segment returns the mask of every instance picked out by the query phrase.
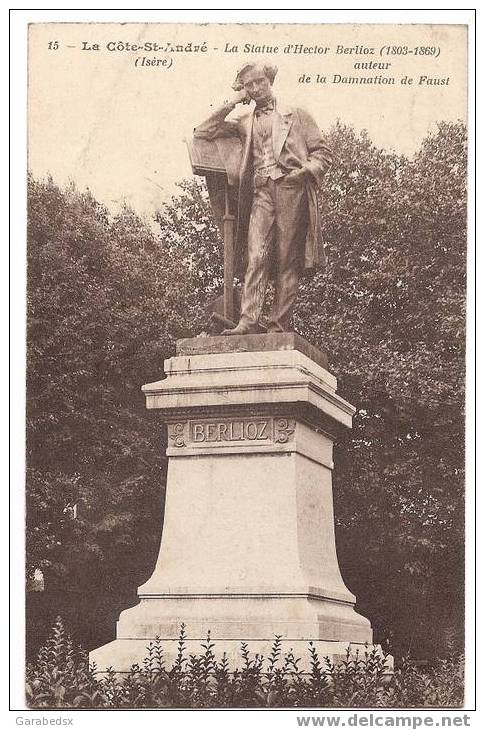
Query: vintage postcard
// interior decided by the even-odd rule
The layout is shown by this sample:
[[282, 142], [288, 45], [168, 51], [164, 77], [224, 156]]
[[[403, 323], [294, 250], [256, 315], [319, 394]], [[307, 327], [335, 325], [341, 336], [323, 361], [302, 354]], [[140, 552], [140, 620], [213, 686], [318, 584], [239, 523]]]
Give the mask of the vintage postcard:
[[468, 64], [470, 27], [465, 23], [129, 23], [33, 22], [28, 29], [27, 382], [26, 481], [26, 706], [33, 709], [381, 708], [463, 710], [465, 647], [465, 348], [467, 249]]

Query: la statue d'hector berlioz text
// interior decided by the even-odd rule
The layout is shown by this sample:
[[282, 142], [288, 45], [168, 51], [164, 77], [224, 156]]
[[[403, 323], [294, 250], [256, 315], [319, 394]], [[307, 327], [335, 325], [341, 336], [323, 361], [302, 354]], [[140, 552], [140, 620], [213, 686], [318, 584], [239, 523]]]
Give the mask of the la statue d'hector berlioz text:
[[[414, 45], [390, 43], [378, 47], [366, 44], [336, 45], [292, 43], [281, 45], [247, 43], [241, 44], [225, 42], [223, 46], [210, 46], [206, 41], [181, 43], [148, 41], [143, 43], [137, 43], [121, 40], [113, 40], [103, 43], [85, 40], [80, 43], [79, 50], [87, 52], [131, 53], [136, 54], [144, 53], [165, 54], [161, 56], [135, 55], [133, 64], [138, 68], [168, 70], [172, 68], [174, 58], [178, 55], [206, 54], [210, 52], [229, 54], [260, 54], [294, 56], [306, 58], [335, 56], [350, 62], [349, 70], [362, 71], [387, 72], [368, 75], [351, 76], [347, 69], [329, 74], [324, 71], [312, 74], [306, 73], [303, 68], [298, 74], [298, 83], [303, 84], [364, 85], [433, 87], [451, 85], [450, 76], [438, 76], [427, 73], [425, 66], [415, 75], [404, 74], [395, 68], [395, 62], [407, 57], [419, 57], [424, 61], [431, 58], [437, 59], [441, 53], [440, 46], [425, 44]], [[55, 40], [48, 43], [48, 50], [59, 50], [62, 46]], [[67, 44], [67, 48], [77, 48]]]

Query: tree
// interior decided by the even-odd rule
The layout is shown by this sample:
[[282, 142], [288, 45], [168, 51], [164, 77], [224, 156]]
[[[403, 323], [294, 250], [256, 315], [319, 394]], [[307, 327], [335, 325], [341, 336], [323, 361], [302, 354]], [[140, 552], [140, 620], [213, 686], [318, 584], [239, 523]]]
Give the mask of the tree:
[[165, 477], [164, 436], [159, 419], [146, 413], [140, 386], [161, 377], [163, 358], [173, 354], [175, 338], [191, 334], [190, 324], [196, 301], [184, 263], [165, 248], [146, 224], [126, 207], [114, 218], [87, 193], [80, 193], [72, 186], [63, 191], [51, 181], [39, 182], [29, 179], [28, 255], [27, 572], [31, 577], [37, 567], [45, 574], [46, 593], [32, 595], [29, 605], [36, 616], [36, 630], [59, 612], [69, 617], [72, 626], [87, 643], [99, 643], [108, 626], [112, 629], [117, 610], [135, 602], [135, 588], [148, 577], [157, 553]]
[[353, 430], [337, 448], [335, 491], [338, 548], [343, 572], [378, 631], [378, 638], [390, 633], [397, 653], [410, 649], [429, 655], [446, 649], [450, 638], [463, 639], [463, 528], [465, 285], [466, 263], [466, 138], [463, 124], [440, 124], [411, 161], [376, 149], [364, 134], [358, 137], [349, 129], [338, 125], [333, 131], [331, 142], [338, 160], [322, 198], [330, 266], [304, 286], [296, 315], [300, 332], [329, 350], [331, 369], [338, 375], [341, 393], [358, 407]]

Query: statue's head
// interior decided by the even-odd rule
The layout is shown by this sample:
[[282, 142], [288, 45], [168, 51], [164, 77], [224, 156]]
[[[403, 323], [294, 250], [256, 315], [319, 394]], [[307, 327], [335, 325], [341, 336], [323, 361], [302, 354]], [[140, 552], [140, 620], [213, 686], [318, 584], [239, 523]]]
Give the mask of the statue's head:
[[238, 72], [232, 87], [235, 91], [240, 91], [244, 89], [248, 92], [249, 96], [257, 102], [271, 95], [271, 88], [278, 70], [276, 66], [264, 64], [252, 63], [248, 63], [241, 68]]

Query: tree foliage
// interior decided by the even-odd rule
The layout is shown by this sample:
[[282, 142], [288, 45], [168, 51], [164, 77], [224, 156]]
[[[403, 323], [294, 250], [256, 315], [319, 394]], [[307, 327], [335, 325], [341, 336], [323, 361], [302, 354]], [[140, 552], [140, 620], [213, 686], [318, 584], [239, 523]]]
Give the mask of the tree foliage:
[[462, 639], [463, 541], [464, 398], [466, 235], [466, 139], [463, 124], [441, 124], [411, 161], [376, 149], [367, 137], [339, 125], [333, 130], [331, 142], [338, 160], [322, 195], [329, 267], [304, 285], [296, 316], [300, 332], [329, 351], [330, 367], [339, 379], [340, 391], [358, 408], [353, 429], [337, 448], [335, 491], [339, 551], [343, 573], [379, 632], [388, 632], [397, 650], [412, 649], [426, 654], [445, 649], [448, 642]]
[[[37, 567], [44, 571], [47, 595], [32, 597], [32, 604], [40, 603], [47, 620], [62, 607], [82, 634], [96, 640], [97, 625], [104, 631], [122, 605], [135, 600], [136, 585], [147, 578], [158, 546], [165, 470], [162, 423], [145, 412], [141, 384], [161, 378], [164, 357], [173, 354], [174, 340], [191, 333], [187, 325], [196, 301], [182, 262], [167, 249], [162, 257], [159, 242], [147, 224], [127, 208], [113, 217], [87, 193], [80, 193], [73, 187], [61, 191], [53, 182], [29, 181], [28, 308], [27, 517], [27, 570], [30, 577]], [[76, 519], [72, 519], [72, 505], [76, 505]], [[114, 606], [106, 618], [106, 604]]]
[[[353, 430], [337, 443], [334, 490], [339, 557], [344, 577], [359, 599], [359, 609], [371, 619], [379, 640], [388, 635], [396, 652], [434, 655], [461, 641], [463, 580], [464, 379], [466, 240], [466, 138], [463, 124], [439, 124], [411, 160], [376, 148], [367, 136], [339, 123], [327, 135], [336, 159], [319, 196], [329, 265], [301, 283], [295, 319], [296, 330], [329, 353], [330, 369], [338, 376], [340, 393], [357, 407]], [[157, 416], [145, 413], [140, 384], [161, 378], [164, 357], [172, 355], [176, 338], [199, 333], [205, 326], [204, 306], [222, 285], [222, 243], [212, 219], [204, 186], [197, 180], [181, 182], [181, 192], [160, 209], [154, 226], [126, 208], [113, 217], [87, 193], [29, 180], [28, 317], [28, 411], [27, 550], [29, 571], [39, 568], [46, 574], [47, 596], [32, 598], [32, 605], [52, 600], [54, 616], [64, 607], [84, 644], [101, 643], [116, 611], [135, 601], [135, 588], [150, 574], [158, 544], [164, 488], [164, 432]], [[69, 517], [71, 504], [79, 505], [76, 520]], [[93, 616], [101, 629], [93, 634]]]

